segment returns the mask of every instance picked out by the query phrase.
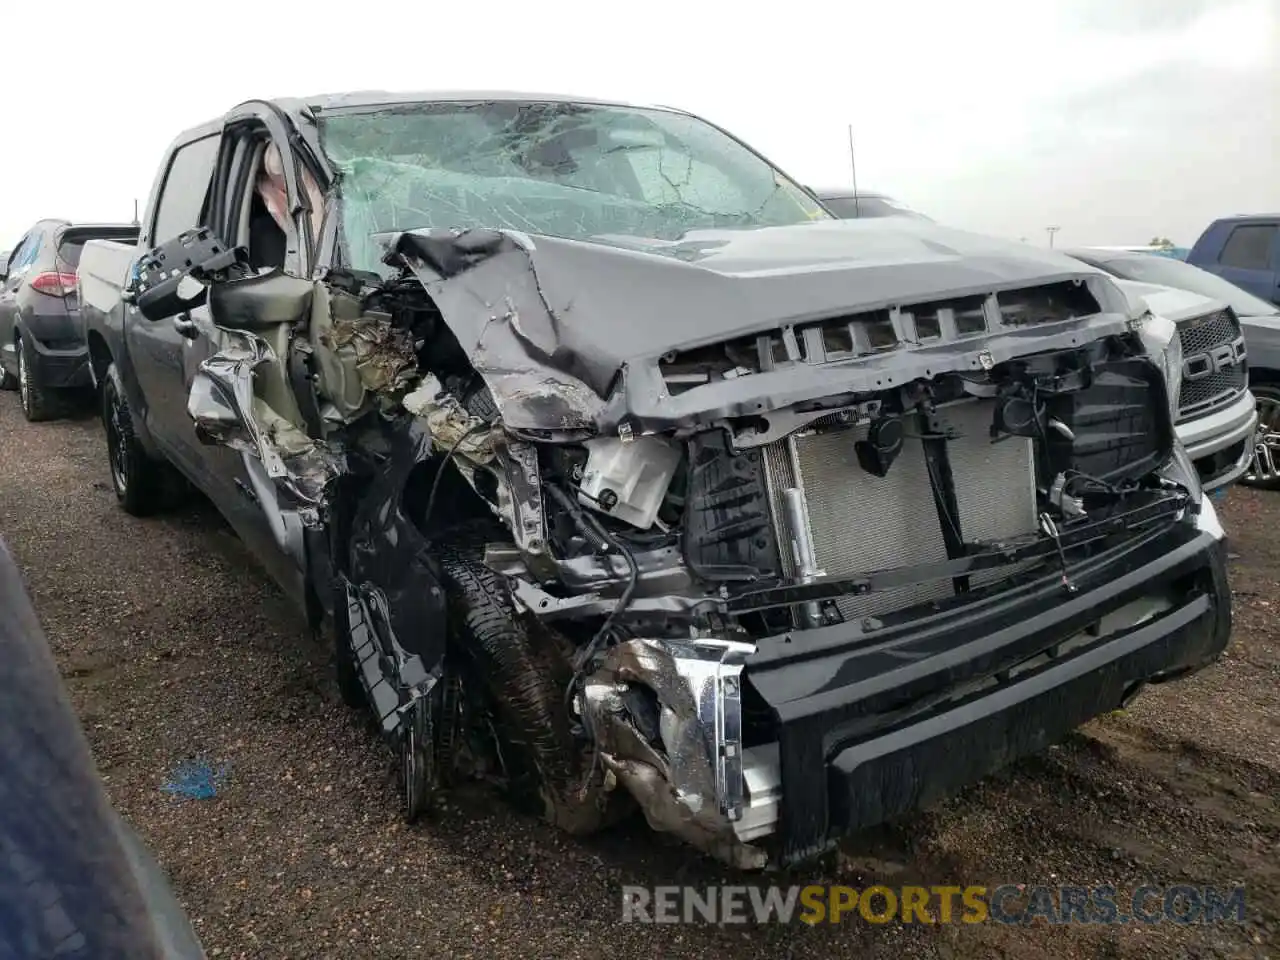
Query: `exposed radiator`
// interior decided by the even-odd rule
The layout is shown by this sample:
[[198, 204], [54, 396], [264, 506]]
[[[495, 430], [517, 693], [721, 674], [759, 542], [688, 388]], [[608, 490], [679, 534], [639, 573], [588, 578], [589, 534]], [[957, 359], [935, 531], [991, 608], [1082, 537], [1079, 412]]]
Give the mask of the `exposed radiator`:
[[[774, 520], [788, 577], [796, 574], [782, 500], [784, 489], [797, 485], [805, 491], [817, 563], [827, 575], [845, 576], [892, 567], [946, 560], [946, 548], [933, 499], [921, 441], [909, 438], [884, 479], [866, 473], [857, 462], [853, 443], [866, 437], [866, 425], [791, 436], [766, 447], [766, 469], [773, 505]], [[1033, 532], [1037, 522], [1032, 441], [1009, 437], [993, 444], [989, 437], [992, 403], [975, 400], [949, 406], [940, 411], [961, 435], [948, 443], [962, 533], [966, 541], [1002, 539]], [[842, 599], [837, 604], [845, 619], [874, 615], [953, 593], [950, 580]], [[999, 570], [970, 578], [976, 584], [1006, 575]], [[913, 417], [904, 421], [908, 435], [918, 436], [921, 428]]]

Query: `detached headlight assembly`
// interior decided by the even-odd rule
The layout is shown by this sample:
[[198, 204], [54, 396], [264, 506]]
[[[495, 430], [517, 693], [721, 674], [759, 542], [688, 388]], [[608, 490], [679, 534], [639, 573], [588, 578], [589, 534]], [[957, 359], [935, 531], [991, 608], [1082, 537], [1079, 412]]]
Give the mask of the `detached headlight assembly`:
[[1174, 422], [1178, 420], [1180, 391], [1182, 377], [1183, 357], [1181, 343], [1176, 324], [1168, 318], [1149, 312], [1141, 320], [1140, 337], [1150, 356], [1160, 367], [1163, 373], [1169, 398], [1170, 412]]

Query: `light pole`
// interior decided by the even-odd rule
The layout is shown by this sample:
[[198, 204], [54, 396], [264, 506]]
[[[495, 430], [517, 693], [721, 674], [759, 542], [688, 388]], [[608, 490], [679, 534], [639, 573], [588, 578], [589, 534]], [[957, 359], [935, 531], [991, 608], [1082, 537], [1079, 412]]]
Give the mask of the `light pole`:
[[1054, 235], [1060, 230], [1060, 226], [1046, 226], [1046, 230], [1048, 237], [1048, 246], [1053, 249], [1054, 246]]

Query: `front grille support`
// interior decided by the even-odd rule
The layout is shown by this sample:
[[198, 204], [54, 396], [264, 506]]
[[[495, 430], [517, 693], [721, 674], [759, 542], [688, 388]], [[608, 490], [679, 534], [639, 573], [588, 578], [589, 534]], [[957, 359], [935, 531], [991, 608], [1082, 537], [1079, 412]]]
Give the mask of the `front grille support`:
[[[952, 560], [961, 558], [968, 552], [962, 531], [955, 481], [948, 450], [949, 436], [944, 422], [930, 401], [922, 404], [924, 431], [922, 435], [923, 454], [936, 513], [947, 555]], [[966, 593], [970, 589], [968, 576], [959, 576], [952, 581], [956, 593]]]

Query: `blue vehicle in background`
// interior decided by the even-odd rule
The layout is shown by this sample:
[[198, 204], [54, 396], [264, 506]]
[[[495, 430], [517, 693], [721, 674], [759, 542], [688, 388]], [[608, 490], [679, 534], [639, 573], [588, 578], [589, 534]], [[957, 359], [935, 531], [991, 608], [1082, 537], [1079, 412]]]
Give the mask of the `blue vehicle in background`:
[[1182, 261], [1186, 260], [1189, 253], [1189, 248], [1176, 246], [1135, 245], [1131, 246], [1095, 246], [1090, 248], [1098, 251], [1113, 252], [1119, 254], [1144, 254]]
[[1244, 215], [1221, 218], [1211, 224], [1192, 247], [1187, 262], [1217, 275], [1246, 290], [1255, 296], [1274, 304], [1280, 304], [1280, 214]]

